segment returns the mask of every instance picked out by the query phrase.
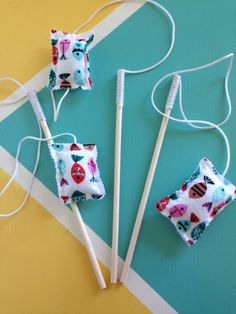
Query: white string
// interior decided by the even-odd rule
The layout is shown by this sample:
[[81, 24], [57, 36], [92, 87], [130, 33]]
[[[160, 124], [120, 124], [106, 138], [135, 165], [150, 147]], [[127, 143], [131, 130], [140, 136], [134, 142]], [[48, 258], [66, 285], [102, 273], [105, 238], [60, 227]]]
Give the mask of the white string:
[[[37, 149], [37, 153], [35, 162], [32, 175], [27, 189], [25, 190], [27, 191], [25, 196], [22, 202], [16, 209], [11, 211], [11, 212], [4, 214], [0, 214], [0, 217], [8, 217], [13, 215], [17, 213], [25, 204], [27, 200], [30, 193], [33, 180], [37, 170], [39, 161], [41, 144], [39, 141]], [[11, 77], [2, 77], [1, 79], [0, 77], [0, 81], [10, 80], [14, 82], [24, 91], [25, 95], [16, 100], [10, 101], [2, 100], [0, 101], [0, 105], [9, 105], [14, 104], [25, 98], [27, 98], [27, 89], [17, 80]], [[13, 173], [13, 174], [5, 186], [0, 193], [0, 197], [4, 194], [7, 189], [14, 179], [17, 173], [18, 169], [18, 160], [22, 143], [24, 142], [24, 139], [19, 142], [16, 156], [16, 160], [15, 167]], [[38, 122], [40, 138], [42, 137], [42, 131], [40, 126]]]
[[70, 133], [63, 133], [47, 138], [42, 138], [42, 130], [40, 125], [38, 122], [39, 128], [40, 137], [28, 136], [24, 137], [19, 143], [17, 149], [15, 167], [12, 175], [5, 186], [0, 193], [0, 197], [3, 195], [10, 185], [14, 179], [17, 173], [19, 165], [19, 158], [22, 146], [23, 143], [28, 140], [34, 140], [39, 142], [38, 146], [36, 159], [34, 168], [28, 186], [26, 190], [27, 191], [25, 196], [21, 204], [15, 209], [9, 212], [4, 214], [0, 213], [0, 217], [2, 218], [6, 218], [11, 216], [15, 214], [20, 211], [25, 204], [28, 198], [32, 188], [34, 178], [37, 170], [40, 157], [40, 152], [41, 142], [47, 141], [53, 139], [63, 136], [70, 136], [73, 138], [73, 142], [76, 143], [77, 141], [76, 137], [74, 134]]
[[63, 101], [69, 92], [71, 90], [69, 89], [68, 88], [60, 99], [56, 108], [56, 104], [55, 99], [53, 92], [53, 90], [51, 90], [52, 99], [53, 103], [54, 117], [54, 122], [56, 122], [58, 118], [59, 113], [61, 105]]
[[[40, 152], [41, 144], [39, 141], [38, 145], [36, 159], [32, 174], [27, 188], [26, 189], [26, 193], [20, 205], [15, 209], [7, 213], [0, 213], [0, 217], [2, 218], [6, 218], [12, 216], [20, 211], [24, 206], [30, 194], [33, 182], [38, 166], [40, 156]], [[19, 142], [17, 151], [16, 156], [15, 168], [11, 177], [8, 181], [4, 188], [0, 191], [0, 197], [2, 197], [2, 196], [8, 188], [14, 179], [17, 173], [19, 164], [19, 161], [18, 161], [22, 144], [28, 138], [26, 137]], [[39, 127], [39, 132], [41, 138], [42, 136], [42, 131], [40, 126], [38, 123]]]
[[51, 96], [53, 107], [53, 112], [54, 122], [56, 122], [56, 121], [55, 117], [57, 108], [56, 109], [56, 104], [55, 97], [52, 89], [51, 91]]
[[101, 11], [105, 8], [114, 4], [119, 3], [129, 2], [133, 3], [138, 2], [143, 2], [152, 4], [165, 14], [168, 18], [170, 22], [172, 30], [171, 35], [171, 41], [170, 46], [168, 50], [162, 59], [154, 64], [145, 68], [138, 70], [132, 70], [124, 69], [122, 70], [126, 73], [133, 74], [138, 74], [146, 72], [151, 70], [155, 68], [165, 61], [167, 59], [171, 52], [173, 48], [175, 40], [175, 24], [174, 20], [172, 16], [166, 8], [160, 4], [152, 0], [143, 0], [139, 1], [127, 0], [113, 0], [103, 5], [96, 10], [82, 25], [75, 29], [73, 33], [77, 33], [80, 29], [86, 25]]
[[44, 138], [32, 136], [27, 136], [22, 139], [19, 143], [18, 145], [19, 147], [20, 142], [24, 142], [26, 140], [34, 140], [40, 142], [49, 141], [62, 136], [69, 136], [73, 138], [73, 143], [77, 143], [77, 140], [76, 136], [72, 133], [64, 132], [66, 133], [60, 133], [54, 136], [46, 137]]
[[34, 140], [40, 142], [49, 141], [59, 137], [65, 136], [69, 136], [73, 138], [73, 143], [77, 143], [77, 139], [75, 135], [73, 133], [63, 132], [65, 133], [60, 133], [54, 136], [47, 137], [43, 138], [40, 137], [28, 136], [21, 140], [21, 141], [26, 140]]
[[14, 104], [24, 99], [25, 98], [26, 98], [27, 91], [25, 87], [17, 80], [11, 77], [1, 77], [0, 80], [1, 81], [9, 80], [14, 82], [15, 83], [21, 88], [24, 90], [25, 94], [25, 95], [22, 96], [15, 100], [8, 101], [6, 100], [0, 100], [0, 105], [7, 105]]
[[[228, 59], [230, 60], [228, 68], [226, 73], [225, 80], [225, 90], [228, 106], [228, 112], [225, 118], [220, 123], [216, 124], [209, 121], [201, 120], [195, 120], [187, 119], [186, 115], [183, 109], [182, 94], [182, 82], [180, 79], [179, 101], [180, 111], [184, 119], [176, 118], [172, 116], [169, 116], [169, 119], [175, 121], [175, 122], [186, 123], [195, 128], [202, 129], [210, 129], [214, 128], [218, 130], [221, 134], [225, 142], [226, 148], [226, 152], [227, 158], [225, 168], [222, 174], [223, 176], [227, 173], [230, 163], [230, 148], [228, 138], [220, 127], [226, 123], [229, 119], [231, 115], [232, 106], [231, 105], [231, 101], [228, 88], [228, 82], [232, 67], [234, 55], [233, 52], [214, 61], [201, 66], [196, 67], [188, 69], [176, 71], [166, 75], [161, 78], [154, 86], [151, 95], [151, 99], [152, 105], [157, 112], [163, 116], [166, 116], [158, 107], [154, 100], [154, 96], [157, 89], [161, 82], [167, 78], [174, 75], [179, 75], [184, 73], [188, 73], [208, 68], [225, 60]], [[195, 124], [202, 124], [209, 126], [200, 126]]]
[[[2, 218], [6, 218], [11, 216], [17, 213], [22, 209], [26, 202], [28, 198], [31, 191], [34, 178], [38, 167], [40, 156], [41, 142], [56, 138], [60, 136], [71, 136], [73, 139], [74, 143], [77, 142], [75, 135], [74, 135], [70, 133], [62, 133], [52, 137], [48, 138], [42, 138], [42, 130], [38, 120], [37, 121], [39, 129], [39, 137], [29, 136], [27, 136], [20, 140], [18, 144], [16, 156], [15, 166], [12, 175], [5, 186], [4, 187], [0, 192], [0, 197], [4, 194], [16, 176], [19, 166], [19, 158], [22, 146], [25, 141], [30, 140], [34, 140], [38, 141], [37, 152], [36, 158], [32, 174], [27, 188], [26, 189], [26, 193], [20, 205], [15, 209], [9, 212], [4, 214], [0, 212], [0, 217]], [[0, 101], [0, 105], [7, 105], [14, 104], [25, 98], [27, 98], [28, 90], [17, 80], [11, 77], [1, 77], [0, 81], [6, 80], [10, 80], [14, 82], [24, 91], [25, 95], [24, 95], [18, 99], [13, 101], [8, 101], [2, 100]]]

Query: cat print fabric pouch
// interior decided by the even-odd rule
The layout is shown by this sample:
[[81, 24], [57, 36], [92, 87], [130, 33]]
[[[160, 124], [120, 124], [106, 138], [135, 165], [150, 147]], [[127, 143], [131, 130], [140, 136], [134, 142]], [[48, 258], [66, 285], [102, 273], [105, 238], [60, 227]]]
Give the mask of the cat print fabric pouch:
[[177, 231], [186, 243], [190, 246], [194, 244], [200, 237], [208, 225], [210, 224], [217, 214], [221, 212], [236, 196], [236, 187], [217, 171], [213, 164], [206, 158], [202, 158], [196, 170], [187, 181], [183, 184], [179, 190], [172, 194], [163, 198], [155, 204], [158, 211], [170, 220], [174, 225]]
[[66, 89], [75, 89], [79, 88], [83, 90], [90, 90], [92, 86], [92, 82], [90, 76], [90, 70], [89, 61], [88, 48], [94, 38], [94, 34], [90, 32], [78, 34], [61, 32], [63, 31], [52, 30], [51, 33], [52, 59], [51, 69], [50, 69], [48, 86], [51, 90]]
[[56, 179], [59, 197], [64, 204], [69, 204], [73, 201], [75, 202], [88, 200], [91, 199], [101, 199], [105, 196], [105, 191], [103, 183], [101, 179], [97, 163], [97, 147], [93, 144], [63, 143], [53, 143], [55, 144], [49, 145], [50, 153], [54, 161], [56, 172]]

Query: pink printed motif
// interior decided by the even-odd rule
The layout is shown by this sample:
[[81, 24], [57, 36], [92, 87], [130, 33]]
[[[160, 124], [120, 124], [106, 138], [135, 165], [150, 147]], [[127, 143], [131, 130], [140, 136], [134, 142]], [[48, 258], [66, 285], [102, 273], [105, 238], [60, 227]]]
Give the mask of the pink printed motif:
[[96, 180], [94, 176], [95, 176], [96, 171], [97, 167], [95, 161], [94, 162], [93, 158], [90, 158], [87, 164], [88, 166], [89, 172], [91, 173], [92, 177], [90, 180], [91, 182], [95, 182]]
[[67, 56], [66, 58], [65, 54], [68, 50], [70, 46], [70, 40], [68, 39], [63, 39], [59, 41], [59, 45], [61, 53], [61, 56], [59, 60], [67, 60]]

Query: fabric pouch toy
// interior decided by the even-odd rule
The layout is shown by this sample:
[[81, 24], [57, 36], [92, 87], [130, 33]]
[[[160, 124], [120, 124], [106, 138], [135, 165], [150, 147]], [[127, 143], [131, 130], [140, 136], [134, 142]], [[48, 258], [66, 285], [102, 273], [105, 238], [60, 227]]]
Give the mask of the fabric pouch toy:
[[97, 147], [93, 144], [84, 144], [84, 145], [76, 143], [54, 143], [49, 146], [50, 152], [56, 168], [56, 176], [59, 198], [66, 204], [71, 204], [72, 201], [77, 202], [92, 199], [102, 199], [105, 194], [104, 186], [100, 177], [99, 170], [97, 164]]
[[[52, 62], [49, 77], [48, 86], [51, 90], [54, 113], [54, 121], [57, 120], [62, 102], [65, 98], [71, 89], [91, 90], [92, 85], [92, 81], [90, 77], [90, 70], [88, 49], [94, 38], [94, 33], [90, 32], [78, 34], [74, 33], [68, 33], [56, 30], [51, 30]], [[57, 107], [53, 91], [60, 89], [65, 90], [64, 94], [59, 101]]]
[[217, 214], [221, 212], [236, 196], [236, 187], [223, 176], [219, 174], [215, 167], [213, 165], [207, 158], [203, 158], [200, 162], [195, 172], [190, 177], [181, 187], [178, 191], [162, 199], [156, 204], [156, 208], [173, 223], [176, 229], [183, 239], [188, 245], [192, 245], [199, 239], [201, 235]]
[[88, 49], [89, 46], [93, 40], [94, 34], [90, 32], [82, 34], [73, 34], [62, 32], [63, 31], [52, 30], [51, 33], [52, 57], [52, 62], [49, 77], [48, 87], [52, 90], [63, 89], [75, 89], [79, 88], [84, 90], [91, 89], [92, 83], [90, 76]]

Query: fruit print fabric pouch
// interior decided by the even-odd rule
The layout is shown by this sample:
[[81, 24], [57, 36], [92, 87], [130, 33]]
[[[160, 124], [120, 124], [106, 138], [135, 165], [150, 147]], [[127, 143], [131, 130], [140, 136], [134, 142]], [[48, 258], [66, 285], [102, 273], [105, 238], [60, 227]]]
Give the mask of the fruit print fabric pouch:
[[53, 30], [51, 32], [52, 58], [52, 62], [49, 77], [48, 87], [52, 90], [65, 89], [75, 89], [79, 88], [85, 90], [91, 90], [92, 82], [90, 78], [90, 72], [89, 63], [88, 48], [92, 41], [93, 41], [94, 35], [92, 32], [77, 34], [67, 33], [61, 31]]
[[156, 204], [156, 208], [173, 223], [177, 231], [188, 245], [192, 245], [199, 239], [201, 235], [217, 214], [221, 212], [236, 196], [236, 187], [232, 184], [222, 175], [221, 176], [211, 162], [204, 157], [200, 162], [196, 170], [192, 175], [181, 187], [178, 191], [168, 196], [163, 198]]
[[76, 202], [91, 199], [102, 199], [106, 193], [102, 182], [97, 164], [97, 147], [93, 144], [66, 143], [53, 143], [55, 144], [49, 145], [50, 153], [54, 161], [56, 170], [56, 179], [59, 197], [64, 204], [71, 204], [72, 201]]

